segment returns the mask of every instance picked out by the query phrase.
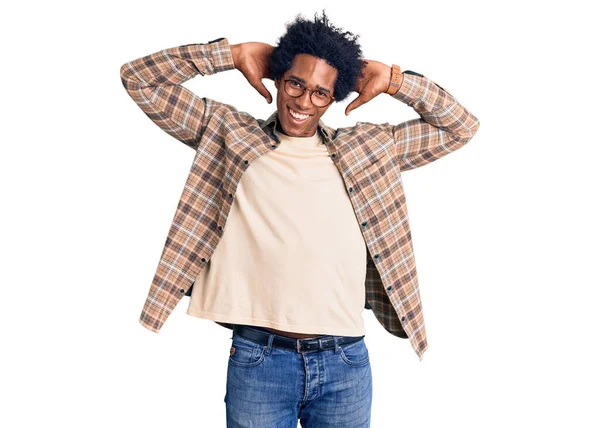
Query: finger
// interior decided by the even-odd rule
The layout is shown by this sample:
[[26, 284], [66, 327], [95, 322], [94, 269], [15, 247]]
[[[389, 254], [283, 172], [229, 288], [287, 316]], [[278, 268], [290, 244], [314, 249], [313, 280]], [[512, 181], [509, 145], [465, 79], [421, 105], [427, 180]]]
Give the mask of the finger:
[[266, 100], [269, 104], [272, 102], [272, 97], [270, 93], [261, 81], [260, 80], [256, 82], [251, 83], [253, 84], [252, 85]]
[[360, 95], [352, 101], [346, 108], [345, 113], [347, 116], [353, 110], [364, 104], [369, 100], [364, 97], [365, 96]]

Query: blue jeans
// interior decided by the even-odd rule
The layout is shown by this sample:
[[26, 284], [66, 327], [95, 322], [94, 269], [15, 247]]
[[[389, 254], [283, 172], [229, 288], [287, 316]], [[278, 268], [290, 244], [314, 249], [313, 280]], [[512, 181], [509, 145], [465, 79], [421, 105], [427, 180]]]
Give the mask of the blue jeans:
[[[239, 335], [234, 329], [232, 339], [233, 354], [229, 356], [225, 399], [227, 428], [255, 427], [268, 428], [296, 428], [299, 420], [302, 427], [325, 427], [362, 428], [369, 427], [372, 396], [372, 376], [368, 351], [363, 337], [357, 342], [338, 345], [336, 338], [335, 348], [301, 353], [295, 350], [273, 346], [272, 341], [276, 334], [269, 332], [268, 345], [262, 345]], [[342, 336], [327, 336], [337, 338]]]

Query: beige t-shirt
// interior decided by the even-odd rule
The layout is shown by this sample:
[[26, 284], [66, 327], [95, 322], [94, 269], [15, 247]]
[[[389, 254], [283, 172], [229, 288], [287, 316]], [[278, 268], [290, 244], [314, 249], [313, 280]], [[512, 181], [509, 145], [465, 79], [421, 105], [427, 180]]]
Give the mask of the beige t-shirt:
[[280, 147], [256, 159], [244, 173], [238, 187], [222, 237], [212, 257], [196, 278], [187, 313], [195, 317], [235, 324], [257, 325], [296, 333], [359, 336], [365, 334], [362, 316], [365, 300], [366, 246], [343, 181], [317, 131], [313, 137], [290, 137], [275, 131], [281, 142]]

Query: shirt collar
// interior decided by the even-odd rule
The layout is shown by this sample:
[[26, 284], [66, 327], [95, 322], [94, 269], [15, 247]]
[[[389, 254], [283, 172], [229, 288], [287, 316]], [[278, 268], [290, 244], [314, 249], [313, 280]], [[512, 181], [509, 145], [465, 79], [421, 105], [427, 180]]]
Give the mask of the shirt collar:
[[[318, 129], [322, 136], [327, 140], [328, 140], [330, 143], [335, 132], [333, 128], [327, 126], [319, 119]], [[265, 120], [261, 128], [266, 131], [267, 129], [271, 128], [271, 130], [275, 129], [278, 122], [277, 111], [276, 109], [269, 117], [269, 118]]]

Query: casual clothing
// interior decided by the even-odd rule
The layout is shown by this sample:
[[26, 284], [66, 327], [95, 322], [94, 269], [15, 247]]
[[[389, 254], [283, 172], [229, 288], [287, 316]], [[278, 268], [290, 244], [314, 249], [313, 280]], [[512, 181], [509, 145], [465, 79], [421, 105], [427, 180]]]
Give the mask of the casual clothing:
[[[266, 342], [260, 343], [238, 335], [234, 328], [228, 365], [225, 397], [227, 428], [256, 427], [296, 427], [299, 419], [302, 427], [322, 427], [366, 428], [370, 426], [372, 397], [372, 374], [368, 351], [364, 337], [352, 343], [337, 345], [330, 349], [299, 353], [295, 350], [274, 346], [274, 339], [281, 336], [270, 333]], [[324, 336], [333, 343], [338, 336]]]
[[291, 137], [276, 131], [281, 147], [257, 159], [241, 178], [220, 242], [206, 266], [196, 277], [187, 313], [193, 316], [222, 322], [264, 326], [288, 332], [357, 336], [365, 334], [362, 316], [365, 301], [366, 247], [343, 181], [330, 157], [319, 133], [311, 137]]
[[[279, 152], [282, 147], [274, 132], [277, 122], [276, 110], [267, 120], [259, 119], [230, 105], [194, 94], [181, 84], [199, 74], [203, 76], [234, 69], [228, 39], [223, 38], [204, 44], [191, 44], [162, 50], [124, 64], [121, 68], [121, 80], [128, 93], [147, 116], [166, 132], [192, 149], [195, 155], [147, 297], [140, 318], [140, 324], [157, 333], [184, 295], [190, 295], [193, 283], [212, 258], [224, 234], [242, 178], [265, 155]], [[320, 122], [317, 131], [324, 140], [326, 149], [342, 180], [366, 246], [365, 307], [372, 310], [380, 324], [392, 335], [408, 339], [420, 360], [428, 347], [407, 209], [401, 173], [432, 162], [465, 145], [476, 133], [480, 122], [448, 92], [421, 74], [404, 70], [403, 83], [393, 98], [413, 108], [421, 117], [397, 124], [360, 122], [348, 127], [333, 129]], [[331, 228], [339, 227], [334, 216], [325, 220]], [[276, 271], [282, 266], [274, 261], [270, 266]], [[257, 253], [247, 255], [252, 259], [262, 257]], [[304, 260], [307, 269], [314, 260]], [[326, 259], [332, 255], [315, 253]], [[219, 323], [231, 328], [231, 323]]]

